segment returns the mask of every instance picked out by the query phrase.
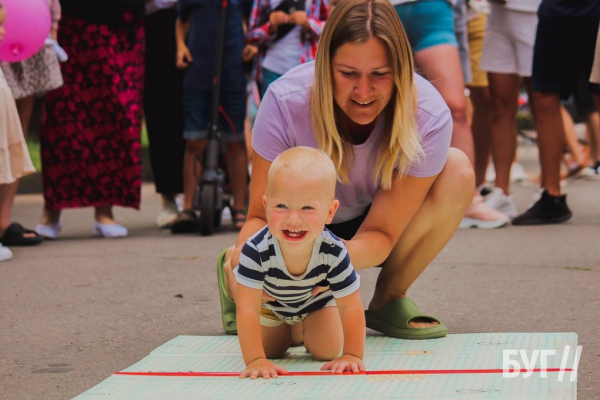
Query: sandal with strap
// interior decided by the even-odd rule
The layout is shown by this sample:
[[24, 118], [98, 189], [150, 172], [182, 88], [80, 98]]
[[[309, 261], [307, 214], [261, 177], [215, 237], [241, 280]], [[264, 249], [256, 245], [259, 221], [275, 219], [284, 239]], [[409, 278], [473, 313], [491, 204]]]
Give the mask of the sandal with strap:
[[199, 233], [200, 229], [200, 223], [199, 218], [195, 210], [191, 209], [184, 209], [181, 213], [177, 218], [171, 225], [171, 231], [173, 234], [184, 233]]
[[[7, 246], [24, 246], [35, 245], [39, 244], [43, 241], [43, 237], [33, 230], [27, 229], [18, 223], [15, 222], [9, 225], [0, 239], [1, 243]], [[24, 236], [29, 233], [32, 236]]]
[[237, 208], [233, 208], [231, 211], [231, 216], [234, 227], [237, 230], [241, 230], [243, 227], [247, 219], [247, 213], [246, 209]]

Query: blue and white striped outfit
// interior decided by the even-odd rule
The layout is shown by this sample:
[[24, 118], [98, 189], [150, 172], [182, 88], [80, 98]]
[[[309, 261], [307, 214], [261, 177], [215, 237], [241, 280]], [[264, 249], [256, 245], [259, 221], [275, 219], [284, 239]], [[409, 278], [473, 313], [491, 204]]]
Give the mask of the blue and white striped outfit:
[[[288, 272], [277, 240], [271, 234], [267, 226], [248, 239], [242, 250], [239, 263], [234, 272], [238, 283], [248, 287], [265, 291], [277, 300], [263, 304], [285, 321], [294, 317], [302, 316], [327, 306], [335, 306], [335, 298], [340, 298], [351, 294], [358, 290], [360, 283], [360, 278], [350, 262], [344, 243], [327, 229], [316, 239], [308, 266], [304, 274], [300, 276], [293, 276]], [[330, 290], [312, 296], [311, 291], [318, 286], [329, 286]]]

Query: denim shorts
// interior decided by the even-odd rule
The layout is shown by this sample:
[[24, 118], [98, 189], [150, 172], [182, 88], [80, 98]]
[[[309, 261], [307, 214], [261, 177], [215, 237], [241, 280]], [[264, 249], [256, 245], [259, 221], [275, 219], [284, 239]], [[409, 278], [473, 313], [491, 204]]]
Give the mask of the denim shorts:
[[458, 42], [455, 33], [452, 6], [445, 0], [423, 0], [396, 5], [395, 9], [399, 16], [412, 48], [413, 53], [435, 46], [445, 44], [450, 44], [458, 47]]
[[[211, 90], [194, 89], [184, 88], [184, 128], [183, 137], [187, 140], [208, 139], [208, 121], [211, 111], [211, 103], [212, 99]], [[244, 90], [237, 92], [222, 92], [220, 97], [220, 103], [223, 109], [219, 116], [219, 125], [223, 140], [229, 143], [244, 142], [244, 121], [246, 114], [246, 95]]]

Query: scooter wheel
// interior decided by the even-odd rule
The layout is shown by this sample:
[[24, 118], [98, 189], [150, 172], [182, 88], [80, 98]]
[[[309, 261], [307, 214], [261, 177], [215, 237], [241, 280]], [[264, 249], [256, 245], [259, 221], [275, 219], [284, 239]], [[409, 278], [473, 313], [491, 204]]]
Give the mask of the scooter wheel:
[[216, 211], [215, 206], [216, 191], [215, 184], [211, 183], [203, 183], [200, 195], [201, 196], [200, 209], [200, 233], [204, 236], [212, 235], [215, 224], [214, 225]]

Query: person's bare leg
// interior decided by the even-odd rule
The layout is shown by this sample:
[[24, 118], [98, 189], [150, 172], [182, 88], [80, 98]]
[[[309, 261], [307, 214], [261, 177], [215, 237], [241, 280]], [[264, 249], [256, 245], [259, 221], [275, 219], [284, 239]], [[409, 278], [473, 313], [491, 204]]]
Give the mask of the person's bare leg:
[[510, 170], [516, 154], [517, 142], [516, 115], [518, 107], [518, 100], [521, 78], [515, 74], [510, 74], [488, 73], [489, 86], [492, 105], [492, 127], [491, 131], [492, 145], [492, 152], [496, 176], [495, 186], [502, 189], [505, 194], [509, 195], [510, 177]]
[[112, 206], [97, 206], [99, 207], [95, 207], [95, 211], [94, 216], [96, 221], [102, 224], [117, 224], [117, 223], [114, 219], [114, 217], [112, 211]]
[[23, 129], [24, 136], [26, 137], [28, 132], [30, 122], [33, 111], [35, 101], [35, 97], [36, 96], [32, 95], [22, 99], [16, 100], [16, 103], [20, 121]]
[[[467, 207], [472, 201], [474, 182], [474, 171], [466, 155], [461, 151], [451, 148], [446, 165], [432, 186], [423, 204], [402, 235], [386, 261], [382, 264], [382, 269], [378, 277], [374, 295], [368, 307], [371, 311], [378, 312], [390, 301], [396, 298], [403, 298], [413, 283], [433, 260], [453, 236], [462, 218]], [[438, 324], [433, 322], [412, 321], [409, 325], [413, 327], [425, 327]]]
[[270, 359], [277, 358], [282, 358], [291, 345], [292, 341], [290, 331], [290, 326], [285, 323], [274, 327], [269, 327], [261, 326], [261, 336], [263, 348], [265, 352], [266, 358]]
[[[590, 158], [594, 163], [600, 161], [600, 111], [596, 111], [585, 115], [585, 120], [587, 128], [588, 138], [590, 150]], [[597, 110], [600, 110], [600, 109], [597, 104]], [[594, 96], [595, 99], [600, 97]]]
[[491, 103], [489, 87], [469, 87], [471, 103], [473, 107], [473, 111], [471, 127], [474, 141], [475, 179], [477, 188], [486, 182], [486, 172], [488, 167], [491, 149], [491, 127], [492, 123], [491, 112]]
[[50, 210], [46, 208], [44, 208], [42, 217], [40, 221], [41, 224], [48, 225], [53, 225], [59, 222], [60, 217], [61, 213], [61, 210]]
[[304, 331], [304, 344], [308, 352], [318, 361], [329, 361], [334, 359], [339, 356], [342, 350], [344, 341], [343, 330], [338, 308], [336, 307], [325, 307], [309, 314], [303, 321]]
[[534, 92], [532, 98], [532, 105], [535, 111], [535, 122], [541, 167], [541, 187], [545, 189], [551, 196], [561, 196], [560, 179], [560, 167], [562, 159], [564, 140], [564, 131], [562, 119], [560, 112], [560, 104], [559, 95], [554, 93], [540, 92]]
[[11, 212], [18, 186], [18, 181], [8, 184], [4, 184], [0, 185], [0, 235], [1, 237], [10, 224], [10, 216]]
[[467, 116], [467, 100], [464, 94], [464, 83], [458, 48], [452, 45], [439, 45], [416, 52], [414, 56], [415, 64], [419, 72], [423, 74], [437, 89], [440, 93], [449, 107], [452, 114], [453, 126], [453, 131], [451, 145], [463, 151], [468, 157], [472, 165], [475, 165], [473, 139]]
[[[227, 143], [227, 166], [233, 194], [233, 209], [245, 209], [246, 205], [248, 186], [248, 168], [247, 155], [245, 146], [239, 143]], [[240, 230], [242, 226], [235, 226]]]
[[184, 198], [183, 209], [193, 209], [193, 202], [198, 179], [200, 179], [202, 172], [204, 156], [207, 140], [186, 140], [186, 146], [184, 160]]
[[580, 146], [575, 129], [574, 123], [572, 117], [563, 105], [560, 106], [561, 117], [563, 122], [563, 128], [565, 132], [565, 140], [567, 145], [569, 149], [570, 157], [570, 165], [567, 165], [567, 168], [575, 172], [581, 169], [585, 165], [582, 165], [582, 161], [579, 150]]

